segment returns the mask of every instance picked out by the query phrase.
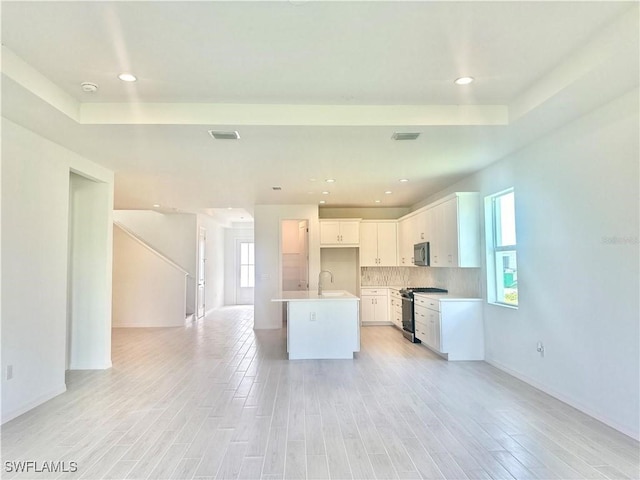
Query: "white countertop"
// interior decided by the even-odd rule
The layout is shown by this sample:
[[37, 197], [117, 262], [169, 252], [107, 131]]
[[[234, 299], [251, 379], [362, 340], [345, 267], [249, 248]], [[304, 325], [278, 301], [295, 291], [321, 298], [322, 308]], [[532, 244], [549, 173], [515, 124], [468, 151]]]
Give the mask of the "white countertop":
[[450, 292], [448, 293], [414, 293], [414, 296], [419, 296], [441, 301], [482, 301], [482, 298], [467, 296], [469, 295], [462, 295], [455, 292]]
[[285, 291], [279, 292], [276, 298], [271, 299], [272, 302], [308, 301], [359, 301], [360, 298], [344, 290], [324, 290], [323, 295], [319, 296], [316, 290], [310, 290], [308, 291]]

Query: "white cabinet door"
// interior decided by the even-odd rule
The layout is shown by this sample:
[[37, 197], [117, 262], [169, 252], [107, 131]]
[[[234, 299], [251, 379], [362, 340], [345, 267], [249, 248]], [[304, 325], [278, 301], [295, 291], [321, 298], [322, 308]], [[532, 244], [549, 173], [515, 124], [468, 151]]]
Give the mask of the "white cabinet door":
[[377, 240], [378, 262], [378, 266], [397, 266], [397, 227], [395, 222], [390, 223], [377, 223]]
[[427, 310], [428, 345], [436, 351], [440, 351], [440, 312], [428, 309]]
[[389, 323], [389, 304], [388, 297], [385, 292], [384, 294], [374, 295], [365, 295], [361, 296], [361, 321], [364, 323]]
[[431, 265], [437, 267], [480, 267], [480, 230], [479, 226], [480, 216], [480, 202], [478, 194], [471, 192], [458, 193], [454, 197], [427, 210], [431, 215], [431, 221], [432, 227], [427, 229], [427, 238], [430, 243], [431, 255]]
[[440, 204], [431, 209], [431, 213], [432, 231], [430, 243], [430, 260], [431, 266], [438, 267], [445, 266], [444, 257], [445, 248], [443, 244], [445, 240], [445, 236], [443, 234], [444, 220], [442, 204]]
[[458, 267], [458, 199], [454, 198], [440, 205], [441, 211], [441, 231], [442, 261], [444, 266], [453, 267]]
[[389, 323], [389, 306], [388, 299], [387, 295], [380, 295], [375, 297], [375, 322], [382, 322]]
[[396, 222], [362, 222], [360, 225], [360, 262], [361, 266], [397, 266], [397, 227]]
[[376, 307], [375, 306], [375, 296], [362, 296], [360, 302], [361, 322], [364, 323], [375, 322]]
[[320, 243], [324, 245], [330, 245], [339, 243], [340, 233], [340, 223], [337, 221], [320, 221]]
[[320, 240], [321, 246], [358, 246], [359, 242], [359, 238], [360, 222], [355, 220], [320, 220]]
[[398, 263], [399, 266], [413, 266], [414, 227], [415, 216], [406, 218], [400, 221], [398, 225], [399, 254]]
[[413, 235], [414, 243], [422, 243], [428, 241], [427, 236], [426, 221], [427, 211], [423, 211], [414, 216], [414, 230]]
[[344, 244], [357, 245], [359, 244], [360, 222], [356, 221], [341, 221], [340, 224], [340, 243]]
[[420, 305], [415, 305], [414, 310], [415, 328], [414, 335], [420, 340], [427, 345], [431, 344], [429, 335], [430, 331], [428, 327], [428, 321], [427, 314], [428, 310]]
[[360, 266], [378, 266], [378, 257], [377, 250], [378, 246], [377, 235], [377, 223], [363, 223], [360, 224], [360, 246], [359, 250], [360, 254]]

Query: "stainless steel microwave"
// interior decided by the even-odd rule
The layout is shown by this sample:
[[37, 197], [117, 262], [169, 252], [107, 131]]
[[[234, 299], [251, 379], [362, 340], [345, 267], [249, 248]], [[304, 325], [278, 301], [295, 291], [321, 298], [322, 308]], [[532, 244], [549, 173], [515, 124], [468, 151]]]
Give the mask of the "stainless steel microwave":
[[430, 266], [430, 251], [429, 242], [422, 242], [424, 243], [414, 244], [414, 265], [419, 266]]

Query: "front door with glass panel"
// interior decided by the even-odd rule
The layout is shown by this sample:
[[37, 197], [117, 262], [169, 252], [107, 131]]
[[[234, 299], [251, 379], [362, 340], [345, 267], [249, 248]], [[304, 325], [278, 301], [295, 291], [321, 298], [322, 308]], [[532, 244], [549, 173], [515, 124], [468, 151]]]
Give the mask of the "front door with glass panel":
[[254, 242], [237, 241], [237, 276], [236, 299], [236, 304], [254, 304], [254, 281], [255, 273], [254, 246]]

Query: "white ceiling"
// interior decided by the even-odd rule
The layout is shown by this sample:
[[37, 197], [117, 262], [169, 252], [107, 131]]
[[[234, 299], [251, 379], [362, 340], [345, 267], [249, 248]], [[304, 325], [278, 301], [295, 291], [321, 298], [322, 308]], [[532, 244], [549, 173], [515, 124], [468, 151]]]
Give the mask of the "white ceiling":
[[[182, 210], [240, 207], [250, 210], [257, 203], [315, 203], [324, 198], [330, 206], [409, 206], [626, 91], [638, 85], [637, 5], [625, 2], [2, 2], [2, 26], [3, 58], [2, 115], [116, 171], [116, 208], [150, 208], [153, 203]], [[215, 141], [206, 134], [209, 129], [239, 130], [240, 141]], [[394, 142], [390, 138], [394, 131], [422, 132], [417, 141]], [[128, 85], [116, 79], [123, 70], [136, 74], [140, 81]], [[452, 84], [460, 75], [473, 75], [477, 81], [465, 88]], [[79, 83], [89, 81], [99, 85], [98, 94], [83, 94]], [[324, 184], [325, 178], [336, 178], [333, 185]]]

